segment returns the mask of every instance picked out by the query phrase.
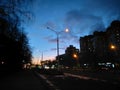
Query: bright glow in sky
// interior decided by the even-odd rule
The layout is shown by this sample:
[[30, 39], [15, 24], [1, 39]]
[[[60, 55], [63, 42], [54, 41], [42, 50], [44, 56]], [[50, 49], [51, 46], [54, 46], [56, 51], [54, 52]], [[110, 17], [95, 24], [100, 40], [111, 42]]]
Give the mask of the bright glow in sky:
[[52, 59], [55, 58], [56, 54], [56, 34], [47, 28], [48, 27], [49, 27], [54, 30], [59, 31], [64, 31], [67, 27], [70, 31], [69, 33], [65, 33], [61, 32], [60, 37], [60, 41], [59, 45], [60, 49], [60, 54], [63, 54], [65, 51], [66, 47], [69, 47], [67, 46], [72, 45], [79, 49], [80, 49], [79, 42], [79, 38], [82, 36], [88, 35], [94, 33], [92, 32], [96, 30], [100, 31], [104, 31], [106, 27], [108, 27], [112, 20], [116, 20], [116, 19], [120, 20], [120, 0], [34, 0], [34, 2], [31, 10], [34, 14], [35, 17], [33, 22], [29, 25], [26, 26], [25, 29], [28, 34], [29, 41], [32, 48], [34, 60], [41, 60], [42, 52], [43, 54], [43, 58], [44, 60], [48, 59]]

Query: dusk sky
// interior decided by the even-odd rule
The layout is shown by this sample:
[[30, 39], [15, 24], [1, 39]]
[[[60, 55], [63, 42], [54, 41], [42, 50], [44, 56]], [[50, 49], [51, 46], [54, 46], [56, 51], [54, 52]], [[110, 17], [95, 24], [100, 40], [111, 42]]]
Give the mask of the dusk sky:
[[[61, 54], [65, 53], [65, 49], [70, 45], [72, 45], [79, 49], [80, 49], [79, 40], [79, 38], [84, 36], [92, 34], [95, 31], [104, 31], [110, 24], [113, 20], [120, 20], [120, 0], [34, 0], [31, 11], [33, 12], [34, 16], [34, 20], [30, 24], [25, 26], [25, 31], [27, 32], [29, 40], [30, 45], [32, 48], [33, 55], [34, 59], [34, 61], [41, 60], [42, 53], [43, 51], [43, 58], [44, 60], [49, 59], [54, 59], [57, 54], [56, 53], [56, 34], [52, 31], [46, 28], [49, 27], [57, 32], [61, 32], [60, 35], [59, 40], [61, 41], [59, 42], [60, 54]], [[69, 30], [68, 34], [67, 32], [66, 34], [64, 31], [67, 27]]]

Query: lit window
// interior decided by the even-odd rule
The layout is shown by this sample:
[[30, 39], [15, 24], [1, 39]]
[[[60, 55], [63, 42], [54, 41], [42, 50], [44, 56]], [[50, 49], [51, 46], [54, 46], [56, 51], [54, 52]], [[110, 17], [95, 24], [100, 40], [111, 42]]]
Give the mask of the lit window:
[[115, 34], [118, 36], [119, 36], [119, 33]]

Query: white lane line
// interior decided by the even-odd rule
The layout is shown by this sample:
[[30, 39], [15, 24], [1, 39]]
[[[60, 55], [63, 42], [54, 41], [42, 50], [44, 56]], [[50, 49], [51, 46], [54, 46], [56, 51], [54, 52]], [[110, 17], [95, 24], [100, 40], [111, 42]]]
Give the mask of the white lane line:
[[69, 76], [76, 77], [82, 79], [88, 80], [92, 78], [84, 76], [78, 75], [76, 75], [68, 73], [64, 73], [65, 76]]
[[45, 80], [48, 85], [56, 90], [61, 90], [59, 89], [50, 81], [43, 75], [36, 72], [35, 73], [39, 76], [44, 80]]
[[45, 80], [50, 86], [54, 87], [53, 83], [48, 80], [47, 79], [45, 76], [39, 74], [39, 76]]
[[70, 76], [80, 78], [80, 79], [91, 80], [99, 81], [106, 82], [106, 80], [102, 80], [97, 78], [88, 77], [86, 76], [76, 75], [68, 73], [63, 73], [67, 76]]

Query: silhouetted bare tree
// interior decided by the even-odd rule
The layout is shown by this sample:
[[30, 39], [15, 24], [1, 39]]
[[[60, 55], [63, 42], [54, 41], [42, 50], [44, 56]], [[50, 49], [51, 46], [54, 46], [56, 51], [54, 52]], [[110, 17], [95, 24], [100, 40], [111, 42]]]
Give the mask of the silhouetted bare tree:
[[[32, 55], [31, 49], [29, 45], [28, 39], [25, 32], [24, 31], [21, 27], [21, 25], [20, 27], [22, 21], [24, 20], [25, 22], [25, 20], [30, 19], [30, 13], [24, 9], [27, 8], [24, 6], [26, 1], [27, 1], [28, 4], [28, 0], [2, 0], [0, 2], [0, 66], [15, 68], [21, 68], [21, 66], [25, 63], [27, 63], [31, 61]], [[29, 2], [32, 2], [32, 0], [29, 0]], [[23, 19], [25, 18], [23, 17], [27, 17], [27, 18]], [[29, 18], [28, 15], [28, 14], [29, 14]]]

